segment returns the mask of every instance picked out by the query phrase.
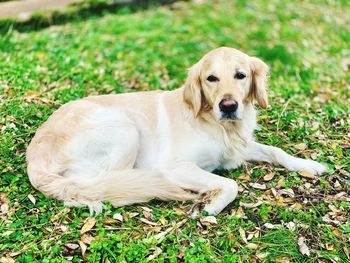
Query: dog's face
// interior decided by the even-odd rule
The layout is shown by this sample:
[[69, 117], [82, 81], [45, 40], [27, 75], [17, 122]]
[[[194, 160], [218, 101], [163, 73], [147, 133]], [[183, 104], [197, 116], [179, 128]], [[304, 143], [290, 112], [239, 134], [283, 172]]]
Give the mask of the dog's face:
[[261, 107], [266, 108], [268, 104], [267, 99], [266, 84], [268, 71], [268, 67], [264, 62], [257, 58], [249, 56], [233, 48], [221, 47], [208, 53], [197, 63], [191, 67], [185, 84], [184, 93], [184, 100], [192, 109], [196, 117], [203, 112], [211, 111], [217, 120], [227, 121], [242, 120], [245, 105], [256, 100]]

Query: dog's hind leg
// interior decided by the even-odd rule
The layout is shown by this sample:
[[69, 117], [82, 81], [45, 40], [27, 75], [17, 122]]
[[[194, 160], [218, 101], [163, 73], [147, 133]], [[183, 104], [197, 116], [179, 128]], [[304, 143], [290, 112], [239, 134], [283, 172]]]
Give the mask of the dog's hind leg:
[[236, 198], [238, 191], [238, 185], [234, 180], [216, 175], [206, 171], [200, 168], [196, 165], [192, 163], [185, 163], [172, 168], [165, 169], [161, 169], [162, 172], [166, 177], [170, 181], [182, 188], [190, 190], [202, 194], [205, 204], [203, 209], [213, 216], [219, 213], [231, 202]]
[[[107, 111], [90, 118], [81, 124], [83, 132], [79, 133], [67, 143], [61, 147], [61, 151], [55, 151], [54, 154], [48, 155], [44, 150], [40, 151], [36, 149], [37, 154], [28, 163], [28, 171], [30, 180], [34, 187], [41, 191], [46, 195], [62, 200], [68, 205], [76, 206], [87, 205], [93, 210], [99, 212], [102, 210], [102, 201], [107, 200], [113, 202], [119, 200], [129, 198], [118, 193], [124, 193], [129, 174], [131, 183], [136, 176], [132, 170], [133, 170], [139, 149], [139, 132], [135, 124], [122, 114], [112, 114]], [[43, 147], [42, 144], [37, 144], [31, 147]]]

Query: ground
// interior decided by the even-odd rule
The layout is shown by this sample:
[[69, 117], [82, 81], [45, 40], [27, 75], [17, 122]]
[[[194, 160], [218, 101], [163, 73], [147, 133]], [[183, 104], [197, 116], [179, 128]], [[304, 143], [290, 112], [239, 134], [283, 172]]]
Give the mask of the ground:
[[[136, 10], [124, 8], [112, 13], [105, 11], [85, 19], [80, 18], [39, 29], [29, 24], [9, 26], [1, 29], [0, 54], [0, 170], [1, 174], [0, 189], [0, 255], [1, 262], [142, 262], [152, 260], [156, 262], [350, 262], [350, 223], [349, 219], [350, 157], [349, 122], [350, 88], [350, 5], [348, 1], [290, 1], [264, 0], [260, 1], [205, 1], [177, 2], [173, 5], [155, 6]], [[260, 129], [256, 134], [258, 141], [277, 146], [296, 156], [313, 159], [328, 164], [329, 172], [322, 176], [314, 177], [306, 173], [289, 172], [282, 168], [262, 163], [252, 163], [234, 171], [217, 172], [238, 181], [240, 188], [239, 197], [215, 218], [203, 215], [192, 220], [186, 212], [191, 203], [153, 201], [152, 203], [115, 208], [106, 202], [103, 213], [91, 219], [87, 208], [66, 208], [61, 202], [47, 198], [31, 187], [26, 173], [25, 150], [36, 130], [54, 110], [66, 102], [89, 95], [158, 89], [175, 89], [184, 82], [187, 68], [208, 51], [222, 45], [238, 48], [249, 54], [262, 58], [270, 67], [269, 92], [270, 108], [259, 112]]]

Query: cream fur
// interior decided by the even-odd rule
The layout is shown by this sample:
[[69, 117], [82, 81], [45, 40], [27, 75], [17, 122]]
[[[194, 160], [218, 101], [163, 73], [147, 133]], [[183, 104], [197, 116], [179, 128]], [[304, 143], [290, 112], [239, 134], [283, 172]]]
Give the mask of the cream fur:
[[[211, 201], [206, 203], [204, 209], [211, 214], [217, 214], [236, 197], [238, 190], [236, 181], [210, 173], [215, 169], [234, 169], [246, 161], [263, 161], [275, 163], [296, 171], [305, 170], [315, 174], [325, 173], [326, 167], [316, 162], [292, 157], [279, 148], [259, 144], [254, 141], [253, 133], [256, 126], [256, 113], [253, 104], [256, 100], [261, 107], [268, 106], [266, 88], [268, 66], [259, 59], [251, 57], [235, 49], [223, 47], [210, 52], [191, 68], [185, 86], [173, 91], [128, 93], [116, 95], [94, 96], [68, 103], [55, 112], [38, 130], [27, 150], [28, 174], [32, 185], [46, 195], [61, 200], [70, 205], [87, 205], [93, 211], [100, 212], [102, 208], [102, 201], [109, 201], [116, 206], [148, 201], [152, 199], [199, 200], [206, 194], [215, 192]], [[219, 102], [227, 95], [238, 101], [237, 120], [220, 120]], [[237, 70], [244, 72], [247, 78], [240, 80], [233, 77]], [[220, 79], [214, 83], [206, 81], [209, 74], [215, 74]]]

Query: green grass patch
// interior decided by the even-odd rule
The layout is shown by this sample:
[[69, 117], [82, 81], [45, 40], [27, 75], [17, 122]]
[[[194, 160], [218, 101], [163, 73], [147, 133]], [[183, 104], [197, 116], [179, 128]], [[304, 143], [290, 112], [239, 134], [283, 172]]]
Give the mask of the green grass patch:
[[[348, 263], [350, 230], [349, 220], [350, 150], [349, 132], [350, 62], [349, 20], [350, 6], [348, 1], [316, 1], [290, 2], [275, 0], [265, 1], [205, 1], [201, 4], [190, 2], [178, 2], [172, 5], [138, 9], [118, 9], [72, 19], [62, 19], [65, 23], [46, 24], [47, 28], [39, 27], [31, 21], [22, 27], [18, 25], [2, 27], [0, 46], [0, 200], [1, 204], [0, 227], [0, 258], [22, 262], [109, 262], [183, 262], [276, 262], [284, 260], [295, 262], [318, 262], [325, 260]], [[258, 141], [280, 147], [294, 155], [327, 163], [331, 171], [316, 180], [311, 180], [281, 168], [265, 164], [251, 164], [234, 171], [219, 172], [223, 175], [238, 180], [241, 190], [238, 198], [216, 217], [218, 225], [203, 225], [199, 219], [192, 219], [182, 212], [191, 206], [187, 203], [154, 201], [146, 205], [151, 211], [156, 226], [151, 226], [141, 221], [145, 216], [141, 204], [115, 209], [108, 203], [91, 230], [84, 235], [79, 233], [88, 215], [87, 208], [65, 208], [61, 202], [46, 198], [31, 187], [26, 173], [25, 150], [36, 130], [56, 108], [67, 102], [84, 96], [156, 89], [170, 90], [181, 86], [186, 76], [186, 69], [208, 51], [221, 45], [232, 46], [265, 60], [270, 66], [269, 93], [271, 108], [261, 111], [259, 117], [260, 129], [256, 135]], [[301, 254], [297, 243], [299, 236], [304, 236], [311, 256]], [[282, 191], [280, 200], [274, 197], [271, 189], [294, 191], [290, 197]], [[250, 183], [266, 184], [267, 190], [254, 189]], [[276, 174], [268, 183], [262, 178], [271, 171]], [[171, 228], [163, 238], [155, 240], [155, 236]], [[124, 219], [122, 223], [112, 217], [120, 213]], [[246, 205], [259, 203], [255, 208]], [[294, 145], [306, 144], [300, 149]]]

